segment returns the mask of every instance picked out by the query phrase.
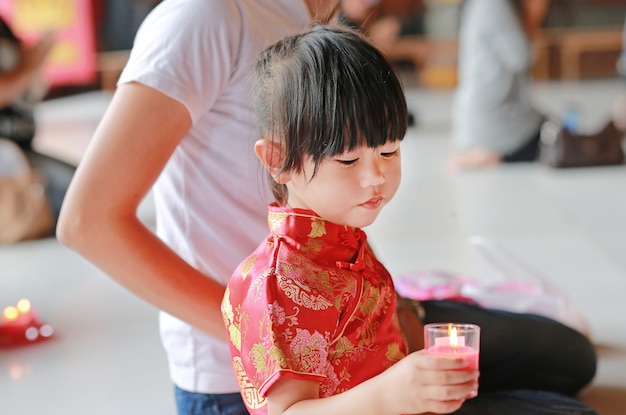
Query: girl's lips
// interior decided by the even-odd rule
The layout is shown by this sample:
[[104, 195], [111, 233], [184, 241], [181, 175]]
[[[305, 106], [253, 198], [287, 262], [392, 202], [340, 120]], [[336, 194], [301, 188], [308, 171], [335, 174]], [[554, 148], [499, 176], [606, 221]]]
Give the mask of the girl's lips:
[[367, 209], [377, 209], [381, 204], [383, 200], [384, 199], [380, 196], [376, 196], [378, 197], [374, 197], [360, 205], [361, 206]]

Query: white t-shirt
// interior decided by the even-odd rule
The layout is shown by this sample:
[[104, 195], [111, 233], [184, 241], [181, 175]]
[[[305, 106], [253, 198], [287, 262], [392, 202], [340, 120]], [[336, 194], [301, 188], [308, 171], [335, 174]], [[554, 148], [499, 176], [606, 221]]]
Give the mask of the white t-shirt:
[[[248, 84], [250, 70], [261, 50], [283, 37], [306, 30], [310, 21], [308, 10], [303, 0], [165, 0], [150, 13], [138, 31], [128, 64], [121, 75], [119, 83], [135, 81], [156, 89], [184, 104], [191, 115], [193, 126], [174, 153], [154, 186], [158, 235], [190, 264], [225, 285], [238, 264], [255, 249], [268, 232], [266, 219], [267, 205], [272, 199], [265, 173], [253, 150], [253, 144], [259, 137], [252, 108], [252, 95]], [[231, 393], [239, 390], [233, 373], [227, 344], [208, 335], [165, 313], [161, 313], [160, 324], [162, 340], [168, 355], [171, 378], [181, 389], [203, 393]]]

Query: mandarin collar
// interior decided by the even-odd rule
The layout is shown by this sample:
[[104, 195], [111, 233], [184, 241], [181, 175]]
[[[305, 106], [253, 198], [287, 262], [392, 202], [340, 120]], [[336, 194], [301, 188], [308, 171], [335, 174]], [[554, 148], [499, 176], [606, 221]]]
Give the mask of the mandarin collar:
[[299, 246], [301, 251], [319, 253], [322, 248], [326, 257], [334, 261], [353, 261], [366, 242], [366, 235], [361, 229], [333, 223], [325, 220], [313, 211], [306, 209], [286, 207], [274, 203], [269, 206], [268, 221], [270, 231], [278, 237], [290, 240]]

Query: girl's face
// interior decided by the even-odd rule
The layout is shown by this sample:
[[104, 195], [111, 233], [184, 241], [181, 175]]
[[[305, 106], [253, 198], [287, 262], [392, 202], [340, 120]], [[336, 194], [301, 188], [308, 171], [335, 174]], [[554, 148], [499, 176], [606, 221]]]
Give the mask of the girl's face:
[[399, 187], [401, 175], [400, 141], [395, 141], [373, 149], [363, 146], [337, 156], [322, 160], [315, 177], [311, 180], [315, 165], [309, 158], [305, 161], [303, 171], [299, 173], [291, 172], [287, 183], [288, 193], [288, 203], [290, 207], [309, 209], [314, 211], [324, 219], [337, 224], [355, 227], [365, 227], [373, 222], [385, 204], [391, 200]]

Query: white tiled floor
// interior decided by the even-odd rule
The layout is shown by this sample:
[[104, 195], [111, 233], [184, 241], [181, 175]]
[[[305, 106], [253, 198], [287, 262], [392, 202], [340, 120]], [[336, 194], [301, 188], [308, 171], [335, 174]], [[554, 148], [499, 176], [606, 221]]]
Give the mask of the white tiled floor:
[[[556, 171], [537, 164], [522, 164], [455, 174], [445, 169], [445, 161], [450, 152], [450, 91], [430, 91], [410, 89], [408, 93], [410, 107], [418, 113], [419, 126], [411, 129], [403, 145], [403, 183], [397, 196], [368, 231], [371, 243], [395, 276], [417, 270], [447, 270], [490, 280], [495, 275], [468, 243], [469, 237], [480, 235], [500, 244], [565, 292], [586, 318], [600, 352], [600, 365], [593, 389], [584, 396], [603, 415], [623, 415], [626, 404], [626, 330], [621, 318], [626, 315], [626, 166]], [[164, 354], [158, 338], [157, 312], [123, 290], [95, 268], [51, 239], [0, 247], [0, 307], [8, 306], [22, 297], [30, 298], [42, 319], [55, 325], [57, 337], [44, 344], [13, 350], [0, 350], [0, 414], [141, 414], [164, 415], [175, 414]], [[624, 87], [616, 79], [572, 84], [555, 83], [536, 85], [537, 104], [550, 115], [559, 116], [567, 104], [575, 101], [581, 108], [583, 127], [593, 131], [605, 121], [618, 88]], [[42, 132], [54, 130], [78, 147], [107, 103], [94, 93], [86, 98], [71, 97], [54, 104], [48, 101], [41, 109]], [[81, 127], [59, 126], [54, 120], [68, 116], [85, 119]], [[152, 210], [148, 201], [142, 209], [143, 218], [152, 221]]]

